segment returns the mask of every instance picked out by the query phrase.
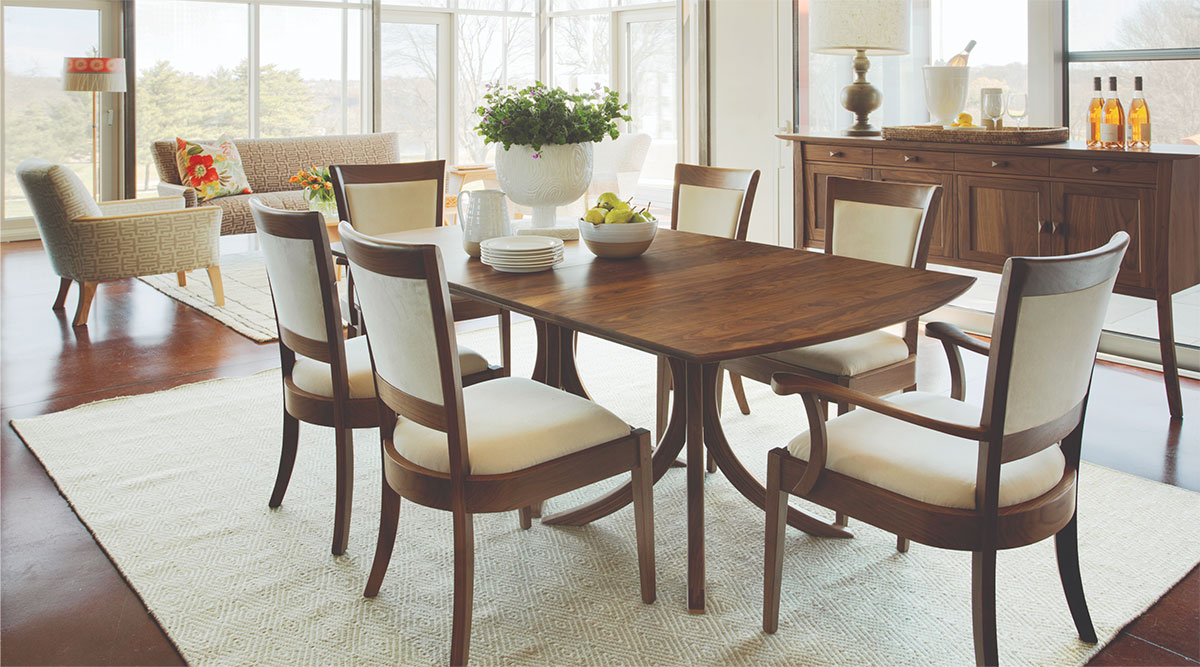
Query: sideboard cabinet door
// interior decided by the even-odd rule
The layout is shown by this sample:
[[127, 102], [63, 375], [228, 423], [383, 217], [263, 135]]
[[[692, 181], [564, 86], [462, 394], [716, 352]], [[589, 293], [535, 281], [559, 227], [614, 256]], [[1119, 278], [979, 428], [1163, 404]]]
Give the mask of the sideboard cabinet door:
[[1126, 252], [1117, 280], [1120, 284], [1150, 287], [1150, 273], [1147, 269], [1153, 241], [1151, 222], [1154, 218], [1154, 202], [1153, 191], [1145, 188], [1063, 182], [1052, 185], [1053, 221], [1052, 230], [1054, 254], [1076, 253], [1100, 247], [1116, 232], [1123, 231], [1130, 235], [1130, 244]]
[[958, 203], [958, 246], [960, 259], [985, 263], [999, 267], [1011, 256], [1033, 256], [1052, 253], [1050, 228], [1051, 224], [1051, 186], [1046, 181], [959, 175], [956, 184]]
[[876, 169], [875, 180], [882, 181], [926, 185], [942, 185], [942, 197], [938, 214], [934, 220], [934, 225], [930, 240], [929, 256], [932, 261], [941, 258], [955, 258], [954, 229], [954, 214], [955, 200], [953, 194], [954, 175], [940, 172], [897, 169]]
[[871, 168], [847, 165], [807, 162], [804, 168], [805, 188], [806, 224], [805, 235], [807, 245], [822, 247], [825, 239], [825, 211], [826, 187], [828, 177], [834, 176], [868, 180], [871, 178]]

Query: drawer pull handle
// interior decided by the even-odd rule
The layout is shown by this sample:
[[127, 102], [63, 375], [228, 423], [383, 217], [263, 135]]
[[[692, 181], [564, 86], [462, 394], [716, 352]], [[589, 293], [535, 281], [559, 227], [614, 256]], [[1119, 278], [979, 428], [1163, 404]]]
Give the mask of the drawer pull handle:
[[1092, 166], [1092, 174], [1107, 174], [1111, 171], [1109, 167], [1102, 167]]
[[904, 161], [907, 162], [919, 162], [919, 156], [914, 156], [904, 155]]
[[1039, 221], [1037, 224], [1038, 233], [1045, 233], [1049, 232], [1053, 233], [1051, 223], [1043, 221]]
[[1007, 167], [1007, 161], [997, 161], [993, 160], [990, 165], [994, 168], [1003, 168]]
[[838, 151], [829, 151], [829, 157], [840, 157], [842, 156], [842, 152]]
[[1065, 235], [1067, 231], [1067, 223], [1053, 223], [1051, 226], [1051, 234], [1060, 234]]

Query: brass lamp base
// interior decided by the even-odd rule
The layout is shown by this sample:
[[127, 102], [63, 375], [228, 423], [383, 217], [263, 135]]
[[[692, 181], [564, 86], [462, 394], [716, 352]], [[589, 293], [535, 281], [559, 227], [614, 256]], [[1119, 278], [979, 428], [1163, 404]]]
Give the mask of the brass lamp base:
[[855, 114], [856, 123], [841, 132], [847, 136], [881, 136], [881, 131], [873, 126], [868, 119], [870, 113], [881, 106], [882, 98], [880, 91], [867, 81], [865, 76], [870, 64], [863, 49], [858, 49], [853, 61], [853, 68], [856, 75], [855, 81], [843, 89], [841, 102], [843, 107]]

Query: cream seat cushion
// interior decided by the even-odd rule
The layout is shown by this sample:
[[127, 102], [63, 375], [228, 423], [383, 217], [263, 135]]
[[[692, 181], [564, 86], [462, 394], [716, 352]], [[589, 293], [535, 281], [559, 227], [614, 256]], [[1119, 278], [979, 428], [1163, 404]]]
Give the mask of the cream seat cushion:
[[833, 375], [850, 376], [876, 369], [904, 360], [909, 356], [908, 348], [902, 337], [883, 331], [874, 331], [865, 334], [814, 345], [771, 353], [764, 356], [794, 365]]
[[[471, 474], [480, 475], [500, 474], [520, 470], [630, 434], [630, 427], [616, 415], [590, 401], [526, 378], [499, 378], [463, 388], [463, 396]], [[446, 434], [402, 419], [395, 428], [393, 440], [399, 453], [413, 463], [440, 472], [450, 472], [449, 455]]]
[[[358, 336], [345, 341], [349, 392], [350, 398], [368, 398], [376, 395], [369, 350], [366, 336]], [[323, 362], [298, 356], [293, 368], [292, 379], [297, 388], [316, 395], [333, 397], [332, 376], [329, 365]], [[488, 369], [488, 363], [484, 357], [471, 349], [459, 346], [460, 371], [464, 376]]]
[[[828, 469], [925, 503], [951, 508], [974, 509], [978, 446], [976, 442], [943, 434], [860, 408], [827, 422], [828, 447], [826, 465]], [[1037, 497], [1051, 489], [1063, 476], [1066, 460], [1057, 444], [1033, 455], [1002, 464], [999, 507], [1014, 505]], [[940, 395], [910, 391], [890, 400], [908, 411], [946, 421], [973, 425], [979, 423], [980, 408]], [[811, 449], [808, 431], [790, 441], [788, 448], [792, 456], [807, 461]]]

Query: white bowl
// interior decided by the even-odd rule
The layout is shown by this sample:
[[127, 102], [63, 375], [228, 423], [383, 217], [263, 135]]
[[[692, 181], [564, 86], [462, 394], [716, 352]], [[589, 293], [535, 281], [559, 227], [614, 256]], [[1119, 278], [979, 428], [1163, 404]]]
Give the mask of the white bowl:
[[587, 248], [599, 257], [617, 259], [631, 258], [641, 255], [651, 244], [658, 227], [657, 221], [617, 224], [595, 224], [580, 219], [579, 226], [581, 236]]

